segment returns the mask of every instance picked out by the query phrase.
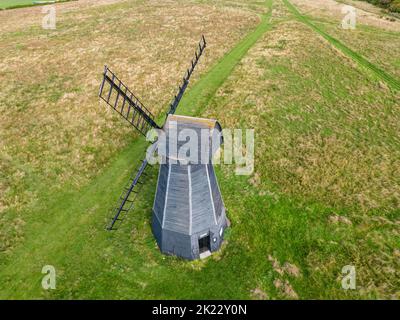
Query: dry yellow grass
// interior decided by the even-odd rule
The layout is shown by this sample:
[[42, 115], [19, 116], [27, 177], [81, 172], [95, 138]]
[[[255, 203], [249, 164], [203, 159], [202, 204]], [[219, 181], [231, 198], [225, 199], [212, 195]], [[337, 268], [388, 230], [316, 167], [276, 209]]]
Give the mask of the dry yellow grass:
[[[37, 6], [35, 7], [29, 7], [11, 11], [3, 10], [0, 11], [0, 21], [5, 22], [0, 24], [0, 32], [4, 33], [13, 32], [26, 29], [29, 27], [40, 25], [44, 14], [41, 14], [43, 6]], [[76, 13], [77, 11], [100, 7], [106, 5], [123, 2], [128, 0], [100, 0], [96, 1], [92, 0], [79, 0], [59, 4], [55, 4], [58, 15], [64, 15], [72, 12]]]
[[320, 18], [327, 18], [336, 21], [339, 25], [345, 14], [341, 11], [343, 6], [347, 3], [356, 7], [357, 9], [357, 21], [358, 23], [375, 27], [380, 28], [384, 30], [400, 32], [400, 20], [396, 19], [392, 21], [387, 19], [387, 17], [376, 10], [366, 9], [372, 7], [364, 3], [357, 1], [357, 3], [348, 1], [345, 3], [333, 0], [293, 0], [292, 2], [305, 14]]

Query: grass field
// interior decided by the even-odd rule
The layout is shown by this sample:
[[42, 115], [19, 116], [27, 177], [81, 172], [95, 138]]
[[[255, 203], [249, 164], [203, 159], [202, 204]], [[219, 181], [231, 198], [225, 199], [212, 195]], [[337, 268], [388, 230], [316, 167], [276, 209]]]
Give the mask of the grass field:
[[[370, 62], [399, 82], [400, 70], [400, 19], [395, 19], [392, 21], [381, 15], [375, 15], [368, 12], [358, 14], [358, 25], [356, 29], [350, 31], [341, 28], [340, 4], [332, 5], [335, 1], [329, 0], [322, 4], [317, 8], [318, 3], [314, 3], [301, 0], [296, 0], [292, 3], [297, 4], [299, 12], [311, 23], [322, 32], [328, 34], [352, 51], [364, 57]], [[321, 18], [321, 14], [326, 18]], [[353, 2], [348, 3], [353, 4]]]
[[[387, 52], [398, 47], [400, 35], [395, 25], [381, 25], [371, 18], [362, 20], [354, 38], [333, 27], [341, 20], [322, 9], [311, 14], [306, 10], [316, 2], [306, 0], [230, 1], [176, 1], [172, 3], [132, 1], [83, 1], [58, 5], [57, 30], [43, 30], [36, 24], [41, 14], [30, 8], [14, 10], [0, 30], [0, 80], [5, 83], [0, 92], [0, 298], [117, 299], [155, 298], [291, 299], [400, 298], [400, 185], [399, 92], [396, 85], [400, 68]], [[218, 166], [217, 173], [231, 225], [223, 249], [206, 260], [190, 262], [160, 254], [150, 229], [151, 209], [158, 169], [153, 169], [135, 210], [129, 214], [117, 232], [104, 231], [108, 210], [115, 202], [135, 163], [142, 158], [146, 143], [97, 99], [97, 91], [103, 64], [107, 63], [146, 103], [161, 118], [202, 32], [210, 45], [178, 110], [182, 114], [217, 118], [225, 128], [255, 128], [255, 173], [249, 177], [235, 175], [233, 166]], [[344, 265], [355, 265], [357, 272], [357, 290], [341, 289], [341, 270]], [[57, 290], [46, 291], [41, 288], [42, 266], [54, 265], [57, 271]], [[368, 48], [370, 41], [379, 45]]]
[[10, 7], [21, 6], [26, 6], [33, 5], [33, 1], [31, 0], [1, 0], [0, 3], [0, 9], [5, 9]]

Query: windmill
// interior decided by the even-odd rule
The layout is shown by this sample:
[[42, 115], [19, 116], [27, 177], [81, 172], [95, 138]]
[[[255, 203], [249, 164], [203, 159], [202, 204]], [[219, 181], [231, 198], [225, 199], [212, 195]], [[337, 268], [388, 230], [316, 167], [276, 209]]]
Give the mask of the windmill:
[[[177, 141], [177, 136], [185, 130], [191, 130], [198, 133], [197, 137], [205, 137], [207, 144], [204, 158], [204, 149], [198, 154], [204, 161], [200, 163], [193, 161], [184, 161], [170, 152], [169, 148], [160, 148], [161, 141], [153, 142], [153, 150], [158, 150], [159, 157], [163, 160], [160, 165], [155, 198], [152, 213], [152, 230], [161, 251], [166, 254], [176, 255], [190, 260], [205, 257], [219, 249], [222, 243], [224, 231], [228, 225], [225, 208], [211, 160], [213, 155], [223, 141], [221, 125], [215, 120], [175, 115], [179, 103], [187, 87], [191, 76], [206, 46], [206, 39], [202, 36], [190, 65], [186, 72], [178, 91], [171, 103], [164, 124], [160, 126], [156, 123], [154, 116], [149, 110], [109, 68], [105, 66], [99, 94], [102, 99], [125, 119], [138, 131], [145, 136], [150, 129], [157, 129], [165, 134], [164, 144], [170, 146], [171, 141], [175, 143], [178, 149], [184, 143]], [[122, 220], [122, 216], [133, 208], [136, 195], [140, 194], [138, 190], [146, 173], [146, 169], [149, 164], [147, 156], [134, 171], [127, 186], [123, 191], [113, 212], [113, 216], [107, 230], [113, 230], [116, 222]], [[206, 135], [200, 135], [205, 131]]]

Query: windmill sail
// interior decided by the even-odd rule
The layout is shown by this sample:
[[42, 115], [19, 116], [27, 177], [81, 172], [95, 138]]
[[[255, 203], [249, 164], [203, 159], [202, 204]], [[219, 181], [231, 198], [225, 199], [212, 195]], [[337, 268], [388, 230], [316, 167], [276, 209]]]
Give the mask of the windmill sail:
[[[105, 65], [102, 82], [100, 86], [99, 96], [142, 134], [146, 136], [146, 133], [152, 128], [161, 129], [154, 120], [154, 116], [143, 104], [129, 89], [128, 87], [121, 82], [112, 71]], [[139, 167], [133, 173], [129, 181], [128, 185], [123, 191], [120, 197], [117, 205], [113, 210], [113, 216], [110, 223], [107, 227], [108, 230], [113, 230], [116, 222], [121, 220], [121, 214], [126, 213], [132, 209], [134, 204], [135, 196], [138, 192], [138, 184], [141, 184], [140, 178], [145, 174], [145, 170], [148, 165], [147, 159], [144, 159]], [[195, 56], [183, 79], [183, 83], [179, 88], [178, 93], [174, 98], [170, 106], [169, 114], [174, 114], [181, 99], [188, 85], [191, 76], [206, 46], [206, 42], [203, 35], [195, 52]], [[153, 143], [153, 152], [156, 148], [157, 143]]]
[[170, 109], [168, 113], [169, 114], [174, 114], [183, 95], [188, 85], [190, 77], [192, 74], [198, 62], [198, 61], [206, 47], [206, 41], [204, 35], [203, 35], [198, 45], [198, 47], [195, 52], [195, 57], [192, 59], [190, 67], [188, 68], [184, 77], [183, 78], [182, 83], [179, 87], [177, 95], [176, 94], [174, 98], [170, 105]]
[[129, 89], [129, 88], [120, 81], [110, 69], [105, 66], [102, 83], [100, 87], [99, 96], [142, 134], [146, 135], [147, 131], [153, 128], [159, 128], [159, 127], [154, 120], [154, 116], [143, 104]]

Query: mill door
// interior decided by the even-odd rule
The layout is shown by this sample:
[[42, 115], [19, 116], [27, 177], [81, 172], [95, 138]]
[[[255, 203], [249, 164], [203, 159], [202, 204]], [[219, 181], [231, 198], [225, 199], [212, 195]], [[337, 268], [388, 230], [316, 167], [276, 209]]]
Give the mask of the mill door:
[[201, 238], [199, 238], [199, 252], [200, 254], [206, 252], [206, 251], [210, 251], [210, 236], [208, 235]]

